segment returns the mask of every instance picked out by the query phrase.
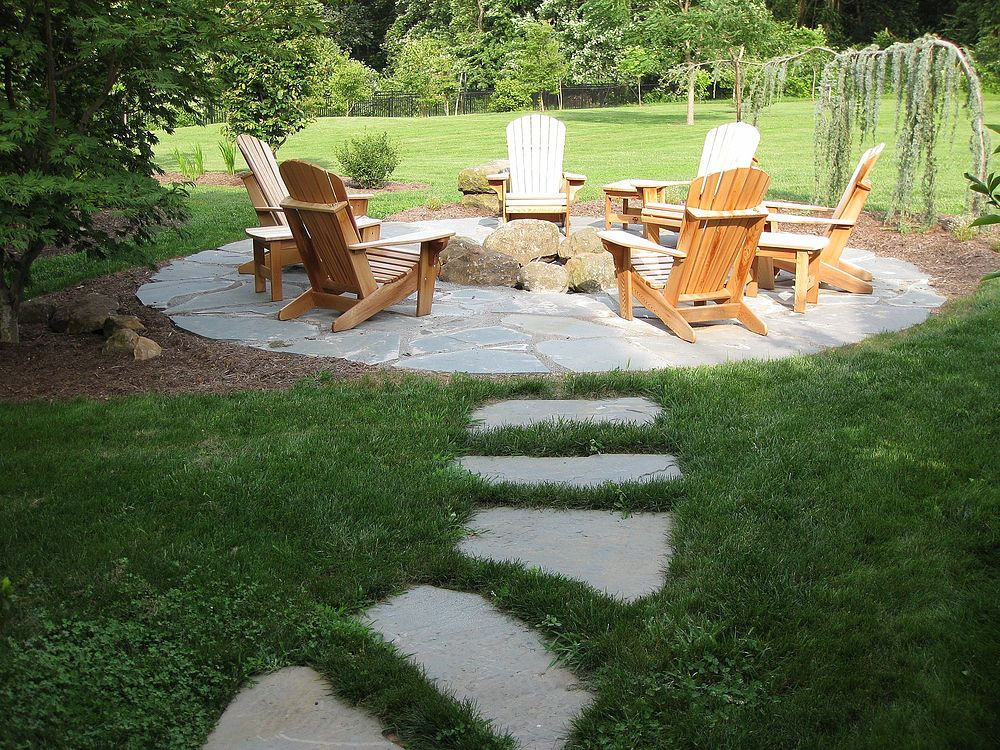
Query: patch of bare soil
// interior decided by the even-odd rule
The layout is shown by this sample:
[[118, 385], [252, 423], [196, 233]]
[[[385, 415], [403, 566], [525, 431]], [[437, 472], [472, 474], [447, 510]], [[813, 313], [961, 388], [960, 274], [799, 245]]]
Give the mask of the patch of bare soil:
[[192, 180], [177, 172], [167, 172], [153, 177], [158, 181], [163, 184], [191, 182], [198, 185], [237, 187], [242, 187], [243, 183], [238, 173], [231, 175], [225, 172], [206, 172], [200, 176]]
[[423, 205], [404, 210], [386, 218], [386, 222], [406, 222], [462, 218], [475, 218], [495, 216], [495, 214], [480, 207], [469, 206], [458, 203], [450, 203], [433, 209]]
[[15, 401], [64, 399], [82, 396], [98, 399], [143, 393], [230, 393], [235, 391], [285, 389], [304, 376], [325, 372], [336, 378], [353, 378], [376, 370], [372, 367], [339, 359], [305, 357], [279, 351], [266, 351], [200, 337], [175, 327], [167, 316], [140, 304], [134, 293], [153, 273], [148, 269], [133, 269], [90, 281], [46, 297], [57, 302], [95, 292], [118, 299], [122, 313], [136, 315], [147, 328], [144, 334], [162, 346], [164, 352], [153, 360], [137, 361], [128, 356], [105, 355], [102, 351], [104, 340], [100, 334], [71, 335], [51, 332], [45, 325], [21, 325], [21, 343], [14, 346], [0, 344], [0, 400]]

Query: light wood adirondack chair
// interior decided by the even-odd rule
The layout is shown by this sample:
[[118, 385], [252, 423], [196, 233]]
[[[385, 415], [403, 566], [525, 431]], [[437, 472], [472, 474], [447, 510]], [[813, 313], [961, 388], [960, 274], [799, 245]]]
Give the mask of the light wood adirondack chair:
[[506, 129], [510, 166], [508, 172], [489, 175], [487, 179], [498, 195], [501, 220], [505, 222], [511, 218], [526, 217], [548, 220], [563, 224], [566, 235], [570, 230], [570, 207], [587, 178], [583, 175], [562, 171], [565, 142], [565, 125], [557, 119], [543, 115], [531, 114], [510, 122]]
[[294, 195], [281, 203], [299, 248], [311, 287], [280, 310], [278, 316], [282, 320], [296, 318], [316, 306], [342, 311], [332, 322], [333, 332], [349, 330], [375, 314], [417, 292], [416, 316], [430, 314], [435, 283], [440, 269], [439, 255], [455, 232], [419, 232], [388, 239], [362, 240], [356, 220], [345, 200], [334, 204], [296, 200], [295, 195], [324, 190], [328, 172], [314, 165], [295, 161], [281, 164], [281, 173]]
[[[753, 166], [761, 135], [757, 128], [746, 123], [734, 122], [714, 128], [707, 133], [696, 178], [719, 172]], [[680, 227], [684, 217], [683, 205], [663, 202], [661, 198], [663, 190], [668, 187], [690, 185], [692, 180], [664, 181], [644, 181], [633, 181], [642, 199], [640, 219], [646, 228], [648, 237], [654, 241], [658, 240], [660, 228], [675, 231]]]
[[604, 246], [614, 257], [619, 295], [620, 313], [624, 319], [632, 320], [632, 297], [656, 315], [683, 340], [695, 343], [696, 337], [690, 323], [735, 318], [755, 334], [767, 335], [767, 327], [745, 304], [743, 294], [756, 248], [767, 217], [763, 201], [771, 179], [763, 171], [753, 168], [741, 168], [709, 174], [693, 181], [689, 190], [679, 234], [670, 234], [667, 246], [622, 230], [598, 232]]
[[[841, 257], [872, 188], [868, 177], [886, 145], [879, 144], [864, 153], [836, 208], [780, 201], [766, 203], [771, 212], [768, 218], [769, 230], [776, 224], [820, 225], [826, 227], [826, 232], [820, 235], [788, 232], [764, 231], [760, 240], [748, 294], [755, 295], [758, 287], [773, 289], [775, 268], [795, 273], [794, 312], [805, 313], [807, 303], [818, 302], [819, 283], [825, 283], [848, 292], [869, 294], [873, 292], [871, 273], [847, 262]], [[830, 217], [803, 216], [784, 212], [795, 210], [831, 213]]]
[[[236, 137], [236, 143], [251, 171], [242, 177], [261, 226], [245, 230], [253, 243], [254, 259], [239, 267], [239, 273], [254, 273], [256, 292], [265, 292], [266, 280], [271, 281], [271, 300], [276, 301], [283, 299], [281, 274], [284, 267], [302, 261], [280, 203], [289, 195], [271, 148], [265, 142], [247, 134], [242, 134]], [[334, 175], [330, 179], [335, 181], [336, 195], [329, 202], [346, 199], [357, 216], [357, 221], [365, 239], [377, 239], [380, 221], [366, 216], [370, 194], [348, 195], [342, 180]]]

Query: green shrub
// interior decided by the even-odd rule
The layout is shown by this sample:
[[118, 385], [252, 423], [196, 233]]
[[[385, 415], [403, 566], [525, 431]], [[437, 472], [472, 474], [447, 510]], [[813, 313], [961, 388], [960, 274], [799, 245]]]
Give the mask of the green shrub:
[[383, 185], [399, 164], [400, 158], [397, 146], [392, 142], [387, 132], [366, 132], [345, 142], [336, 148], [335, 153], [344, 173], [361, 186], [367, 188], [377, 188]]
[[490, 111], [500, 112], [528, 110], [532, 108], [532, 102], [531, 93], [525, 84], [515, 79], [505, 78], [496, 83], [488, 105]]

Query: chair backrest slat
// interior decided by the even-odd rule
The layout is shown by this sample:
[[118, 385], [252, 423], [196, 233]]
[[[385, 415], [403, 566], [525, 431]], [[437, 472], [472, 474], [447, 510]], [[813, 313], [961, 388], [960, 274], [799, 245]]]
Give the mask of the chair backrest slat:
[[[276, 207], [289, 195], [288, 191], [280, 175], [278, 166], [273, 153], [268, 145], [263, 141], [247, 134], [240, 134], [236, 139], [236, 143], [255, 178], [261, 193], [269, 206]], [[282, 225], [288, 225], [287, 219], [279, 212], [276, 218]]]
[[747, 123], [735, 122], [716, 127], [707, 133], [704, 144], [697, 176], [701, 177], [712, 173], [751, 166], [760, 141], [760, 134], [757, 128]]
[[685, 258], [675, 264], [664, 293], [675, 304], [681, 296], [729, 293], [735, 298], [742, 292], [766, 218], [762, 203], [771, 178], [759, 169], [746, 167], [713, 173], [696, 179], [690, 187], [686, 203], [687, 207], [716, 211], [737, 211], [761, 208], [759, 216], [739, 217], [715, 217], [696, 219], [686, 215], [680, 230], [677, 247], [686, 253]]
[[506, 133], [510, 166], [510, 192], [522, 194], [550, 195], [560, 193], [562, 188], [563, 160], [565, 144], [565, 125], [557, 119], [543, 115], [532, 114], [514, 120], [507, 126]]

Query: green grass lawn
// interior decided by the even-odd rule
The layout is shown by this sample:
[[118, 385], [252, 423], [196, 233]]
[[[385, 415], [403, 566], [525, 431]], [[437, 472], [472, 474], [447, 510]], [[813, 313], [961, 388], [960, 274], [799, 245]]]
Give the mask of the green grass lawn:
[[[686, 126], [684, 104], [668, 104], [551, 112], [567, 124], [566, 169], [586, 173], [588, 180], [582, 199], [601, 198], [600, 185], [628, 177], [682, 179], [692, 176], [698, 164], [706, 131], [735, 117], [730, 102], [699, 102], [696, 125]], [[497, 113], [446, 118], [323, 118], [289, 138], [279, 153], [279, 159], [302, 158], [336, 169], [335, 146], [366, 128], [388, 131], [400, 144], [402, 161], [393, 179], [429, 183], [431, 189], [378, 198], [373, 212], [382, 215], [425, 202], [431, 196], [446, 202], [458, 200], [457, 174], [463, 167], [506, 156], [504, 128], [518, 114]], [[811, 199], [813, 190], [813, 101], [793, 100], [776, 104], [763, 115], [759, 124], [762, 134], [759, 156], [761, 167], [771, 173], [773, 197]], [[969, 169], [968, 134], [960, 126], [953, 143], [941, 146], [940, 212], [963, 213], [968, 185], [962, 174]], [[188, 153], [201, 143], [209, 170], [224, 169], [218, 147], [220, 126], [182, 128], [164, 137], [156, 153], [165, 170], [177, 167], [171, 152], [176, 147]], [[893, 174], [891, 152], [874, 174], [875, 187], [868, 207], [877, 210], [887, 208]], [[887, 101], [878, 137], [894, 145], [892, 105]], [[987, 100], [987, 121], [1000, 120], [1000, 96]], [[240, 159], [237, 168], [246, 168]]]
[[[13, 593], [0, 596], [0, 746], [7, 748], [196, 748], [247, 676], [288, 664], [311, 664], [330, 678], [338, 694], [375, 712], [414, 748], [507, 748], [469, 709], [437, 694], [407, 662], [352, 617], [368, 604], [421, 582], [475, 591], [542, 631], [554, 654], [594, 686], [598, 702], [580, 718], [570, 746], [578, 750], [698, 747], [987, 748], [998, 737], [999, 619], [997, 576], [1000, 507], [998, 353], [1000, 279], [914, 329], [812, 357], [640, 374], [614, 373], [554, 381], [457, 379], [449, 384], [415, 376], [398, 383], [308, 380], [286, 392], [1, 405], [0, 578], [10, 577]], [[576, 583], [510, 565], [473, 562], [456, 554], [454, 544], [477, 502], [674, 511], [674, 555], [664, 590], [630, 605], [616, 603]], [[675, 451], [686, 475], [682, 481], [619, 491], [557, 492], [491, 489], [448, 469], [456, 453], [515, 448], [532, 454], [589, 452], [592, 439], [601, 450]], [[471, 408], [490, 397], [645, 393], [665, 406], [665, 417], [644, 428], [533, 429], [472, 439], [464, 432]]]

